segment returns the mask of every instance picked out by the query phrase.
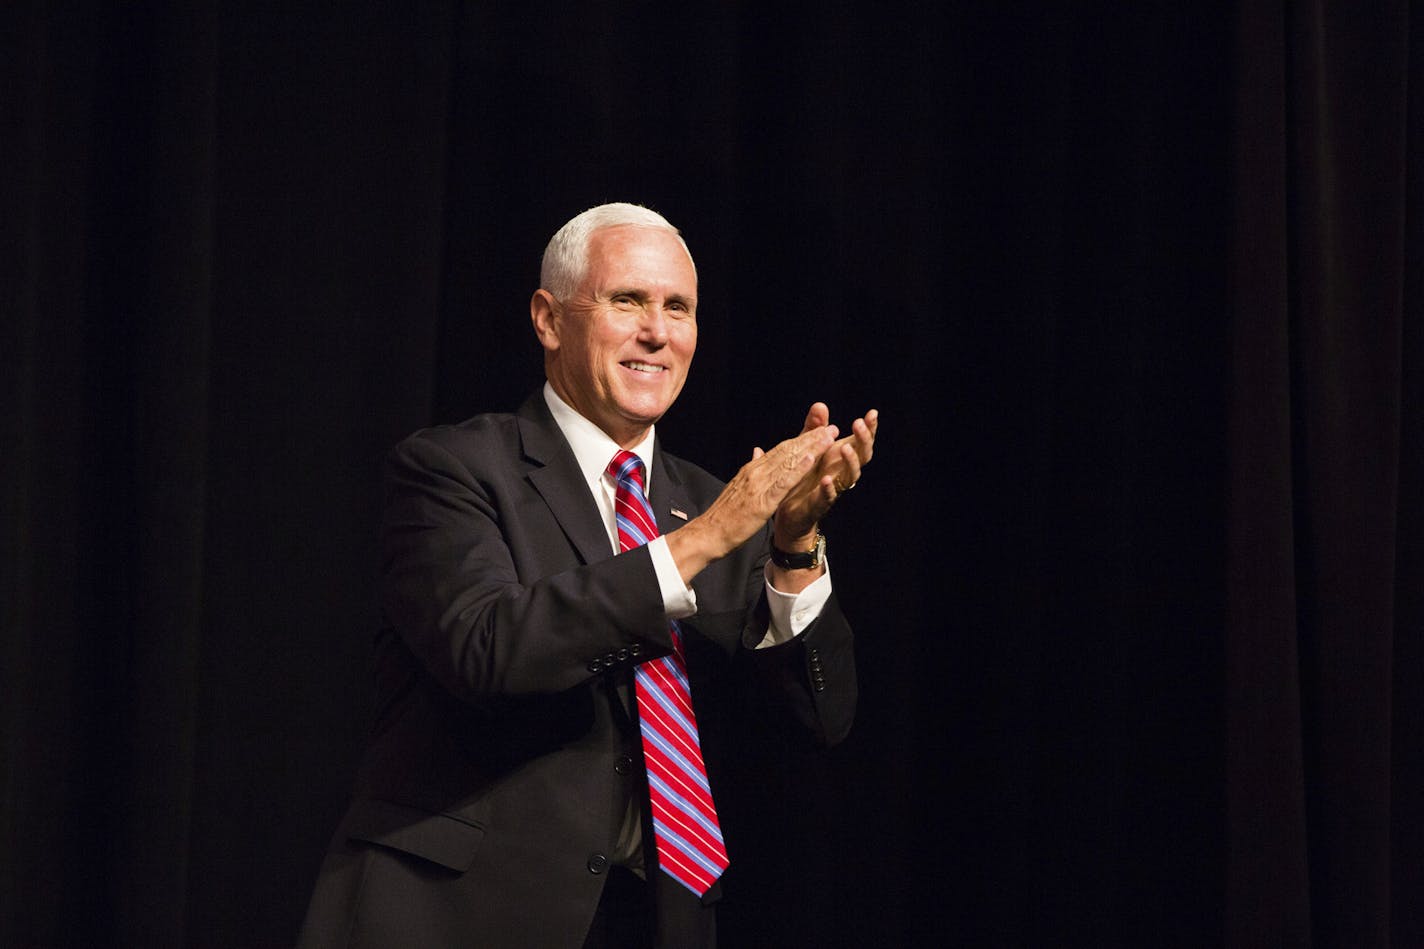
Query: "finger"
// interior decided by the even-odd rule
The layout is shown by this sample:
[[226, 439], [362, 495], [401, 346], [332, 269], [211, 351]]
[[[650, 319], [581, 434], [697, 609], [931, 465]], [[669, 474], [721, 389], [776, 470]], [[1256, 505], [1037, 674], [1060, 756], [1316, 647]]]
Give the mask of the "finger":
[[829, 421], [829, 408], [824, 402], [817, 402], [812, 404], [805, 418], [802, 431], [807, 432], [827, 425]]
[[788, 452], [793, 453], [813, 452], [815, 456], [819, 456], [836, 441], [839, 436], [838, 426], [827, 424], [803, 431], [799, 436], [782, 443], [777, 447], [787, 446]]
[[852, 430], [851, 434], [839, 439], [836, 448], [846, 445], [854, 445], [859, 456], [861, 465], [868, 462], [873, 452], [873, 446], [878, 425], [878, 415], [873, 412], [868, 414], [865, 418], [855, 420], [852, 424]]
[[835, 426], [827, 426], [804, 434], [791, 441], [788, 451], [781, 465], [784, 471], [795, 471], [799, 477], [817, 465], [824, 454], [834, 443]]
[[853, 425], [853, 438], [860, 465], [870, 461], [873, 454], [873, 448], [875, 437], [874, 432], [869, 423], [864, 419], [858, 419]]
[[839, 493], [835, 485], [835, 480], [833, 476], [828, 475], [818, 478], [814, 485], [808, 489], [803, 501], [805, 508], [803, 519], [810, 523], [814, 523], [822, 519], [829, 511]]
[[851, 429], [852, 433], [840, 439], [841, 442], [860, 441], [867, 441], [873, 444], [878, 428], [879, 415], [878, 410], [870, 410], [864, 417], [853, 422]]
[[862, 467], [856, 451], [849, 445], [842, 445], [835, 449], [833, 453], [835, 458], [835, 465], [829, 469], [829, 476], [833, 483], [835, 496], [838, 497], [853, 488], [860, 478]]
[[[843, 448], [849, 447], [857, 453], [861, 464], [868, 462], [873, 449], [873, 438], [867, 427], [864, 432], [857, 430], [851, 434], [837, 440], [825, 454], [824, 461], [827, 466], [839, 465]], [[864, 425], [860, 419], [853, 424], [859, 426]]]
[[860, 478], [862, 466], [862, 461], [855, 448], [849, 445], [844, 445], [841, 450], [841, 455], [843, 463], [843, 470], [839, 480], [842, 490], [849, 490]]
[[769, 451], [767, 455], [780, 455], [791, 454], [814, 450], [819, 454], [832, 444], [839, 436], [839, 428], [833, 425], [827, 425], [805, 430], [798, 435], [780, 442]]

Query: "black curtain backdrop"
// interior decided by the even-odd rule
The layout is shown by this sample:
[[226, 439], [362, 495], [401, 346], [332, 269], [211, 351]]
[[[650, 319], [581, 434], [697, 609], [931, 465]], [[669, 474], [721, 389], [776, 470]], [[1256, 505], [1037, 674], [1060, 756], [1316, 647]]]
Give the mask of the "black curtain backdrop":
[[865, 484], [827, 525], [837, 586], [859, 633], [863, 709], [851, 739], [827, 756], [753, 727], [726, 816], [734, 857], [722, 921], [726, 946], [1424, 946], [1424, 87], [1424, 17], [1407, 3], [823, 4], [814, 13], [756, 4], [262, 4], [21, 0], [0, 6], [0, 392], [3, 642], [0, 646], [0, 946], [279, 946], [291, 943], [368, 728], [379, 457], [413, 428], [515, 406], [541, 379], [526, 307], [545, 239], [574, 212], [609, 199], [649, 203], [682, 228], [700, 264], [702, 344], [687, 391], [660, 429], [666, 444], [722, 474], [797, 427], [809, 401], [827, 399], [837, 420], [879, 406], [883, 437]]

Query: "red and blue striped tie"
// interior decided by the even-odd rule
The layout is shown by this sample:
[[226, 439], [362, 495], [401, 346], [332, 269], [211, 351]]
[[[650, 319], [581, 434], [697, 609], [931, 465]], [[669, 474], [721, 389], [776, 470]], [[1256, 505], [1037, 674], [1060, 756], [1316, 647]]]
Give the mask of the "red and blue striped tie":
[[[659, 866], [699, 897], [710, 888], [729, 864], [705, 771], [687, 677], [681, 631], [676, 621], [670, 622], [674, 653], [638, 665], [635, 670], [636, 694]], [[645, 495], [643, 463], [633, 452], [619, 451], [607, 469], [616, 484], [615, 507], [620, 551], [635, 549], [660, 535]]]

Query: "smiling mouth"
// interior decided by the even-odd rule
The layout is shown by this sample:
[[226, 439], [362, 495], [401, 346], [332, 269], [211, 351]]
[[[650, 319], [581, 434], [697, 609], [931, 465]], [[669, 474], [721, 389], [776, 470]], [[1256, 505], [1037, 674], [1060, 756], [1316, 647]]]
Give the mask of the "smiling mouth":
[[624, 367], [634, 371], [652, 374], [667, 371], [665, 367], [638, 361], [626, 361], [619, 364]]

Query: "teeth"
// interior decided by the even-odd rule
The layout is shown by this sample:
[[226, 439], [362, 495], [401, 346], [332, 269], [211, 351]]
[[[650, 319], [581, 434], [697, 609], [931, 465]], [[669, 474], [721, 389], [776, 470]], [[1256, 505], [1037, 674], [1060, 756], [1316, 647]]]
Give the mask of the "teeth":
[[623, 366], [642, 372], [659, 372], [664, 371], [664, 367], [654, 365], [637, 361], [622, 362]]

